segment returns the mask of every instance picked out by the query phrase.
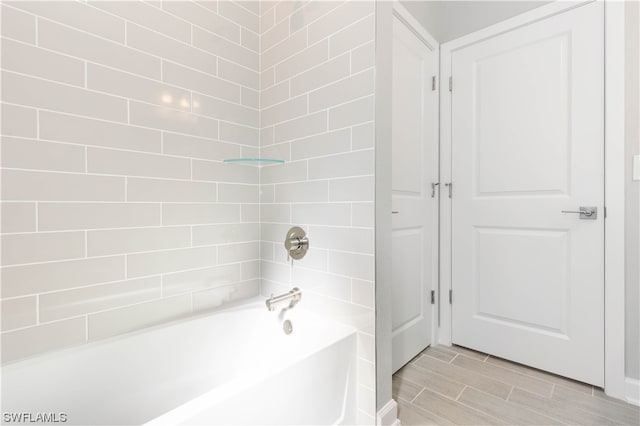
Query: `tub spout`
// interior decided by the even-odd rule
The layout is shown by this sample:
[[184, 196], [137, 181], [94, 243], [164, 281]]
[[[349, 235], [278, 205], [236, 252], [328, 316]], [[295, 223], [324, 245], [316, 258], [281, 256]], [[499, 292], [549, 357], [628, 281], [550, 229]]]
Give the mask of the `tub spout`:
[[290, 302], [288, 308], [293, 308], [301, 299], [301, 290], [295, 286], [293, 289], [286, 293], [278, 296], [272, 296], [265, 301], [268, 311], [275, 311], [277, 305], [290, 299]]

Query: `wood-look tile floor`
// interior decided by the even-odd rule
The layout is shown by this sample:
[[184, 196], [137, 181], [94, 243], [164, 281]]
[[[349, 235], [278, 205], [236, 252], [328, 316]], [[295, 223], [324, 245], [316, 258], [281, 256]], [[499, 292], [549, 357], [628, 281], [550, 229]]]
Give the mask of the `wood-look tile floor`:
[[460, 347], [436, 346], [428, 348], [397, 372], [393, 377], [393, 397], [398, 401], [399, 419], [404, 426], [415, 425], [623, 425], [640, 426], [640, 408], [606, 396], [601, 389], [515, 363]]

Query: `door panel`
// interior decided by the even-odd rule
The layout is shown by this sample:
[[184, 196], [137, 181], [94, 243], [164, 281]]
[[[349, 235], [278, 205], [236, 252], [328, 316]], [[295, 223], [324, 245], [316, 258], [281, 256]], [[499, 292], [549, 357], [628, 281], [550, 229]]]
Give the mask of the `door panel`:
[[431, 198], [431, 182], [436, 182], [438, 174], [437, 129], [437, 92], [431, 90], [432, 77], [437, 75], [437, 49], [426, 44], [409, 29], [404, 22], [394, 16], [393, 40], [392, 123], [392, 200], [394, 213], [392, 219], [392, 267], [393, 289], [392, 312], [392, 361], [394, 373], [431, 343], [432, 329], [432, 306], [430, 302], [430, 291], [437, 287], [437, 197]]
[[[604, 87], [603, 2], [595, 2], [472, 44], [452, 52], [453, 91], [451, 95], [452, 131], [452, 179], [454, 186], [452, 205], [452, 339], [455, 343], [602, 387], [604, 374], [604, 216]], [[597, 220], [581, 220], [580, 216], [562, 210], [576, 210], [581, 206], [598, 206]]]

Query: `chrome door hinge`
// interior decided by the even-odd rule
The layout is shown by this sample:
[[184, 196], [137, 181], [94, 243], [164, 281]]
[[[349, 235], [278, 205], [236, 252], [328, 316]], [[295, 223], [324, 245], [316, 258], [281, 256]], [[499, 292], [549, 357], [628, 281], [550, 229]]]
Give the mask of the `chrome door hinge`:
[[436, 192], [436, 187], [439, 187], [440, 183], [438, 182], [434, 182], [432, 183], [431, 184], [431, 198], [435, 198]]
[[434, 303], [435, 305], [435, 290], [431, 290], [430, 294], [430, 298], [432, 306]]
[[603, 209], [604, 217], [605, 220], [607, 217], [607, 208], [606, 205]]
[[447, 182], [449, 183], [445, 183], [445, 185], [448, 189], [448, 197], [451, 198], [452, 198], [452, 182]]
[[452, 92], [452, 76], [450, 76], [449, 79], [449, 91]]
[[449, 303], [452, 304], [452, 290], [449, 290]]
[[435, 91], [436, 89], [436, 77], [434, 76], [432, 76], [432, 91]]

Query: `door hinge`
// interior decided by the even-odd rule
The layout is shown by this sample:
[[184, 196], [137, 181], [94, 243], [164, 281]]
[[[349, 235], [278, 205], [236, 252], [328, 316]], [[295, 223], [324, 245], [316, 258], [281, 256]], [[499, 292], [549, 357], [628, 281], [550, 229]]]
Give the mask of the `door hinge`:
[[435, 290], [431, 290], [430, 294], [430, 298], [432, 306], [434, 303], [435, 305]]
[[449, 183], [445, 183], [445, 185], [448, 189], [448, 197], [451, 198], [452, 198], [452, 182], [447, 182]]
[[452, 304], [452, 290], [449, 290], [449, 303]]
[[450, 76], [449, 79], [449, 91], [452, 92], [452, 76]]
[[604, 219], [608, 218], [607, 217], [607, 208], [606, 206], [602, 209], [604, 210], [603, 214], [604, 212]]
[[435, 91], [436, 89], [436, 76], [432, 76], [432, 91]]

